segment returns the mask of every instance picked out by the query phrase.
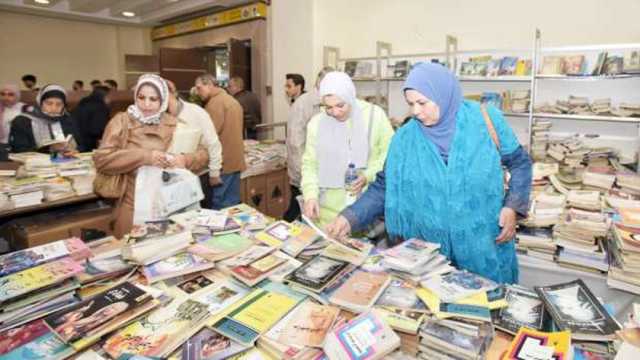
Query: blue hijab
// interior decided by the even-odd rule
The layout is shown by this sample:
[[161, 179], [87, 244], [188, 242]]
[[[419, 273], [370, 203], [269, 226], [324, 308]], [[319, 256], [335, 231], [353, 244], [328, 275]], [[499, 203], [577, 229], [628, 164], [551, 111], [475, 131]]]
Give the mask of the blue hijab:
[[455, 132], [456, 124], [456, 115], [463, 101], [462, 91], [459, 83], [454, 74], [450, 72], [447, 68], [439, 64], [420, 62], [415, 65], [410, 72], [403, 86], [403, 92], [409, 89], [416, 90], [429, 99], [437, 104], [440, 110], [440, 119], [434, 126], [426, 126], [419, 122], [425, 136], [432, 141], [445, 161], [447, 160], [451, 143]]

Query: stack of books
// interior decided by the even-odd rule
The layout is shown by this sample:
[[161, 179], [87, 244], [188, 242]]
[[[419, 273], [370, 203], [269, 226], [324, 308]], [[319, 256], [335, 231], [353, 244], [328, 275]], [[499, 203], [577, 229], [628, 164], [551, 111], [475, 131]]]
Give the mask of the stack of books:
[[493, 329], [490, 324], [442, 320], [428, 320], [420, 327], [420, 341], [418, 358], [427, 360], [436, 359], [465, 359], [472, 360], [485, 358], [488, 349], [493, 339], [494, 335]]
[[286, 163], [286, 147], [284, 143], [270, 142], [261, 142], [254, 140], [244, 140], [245, 158], [245, 162], [247, 166], [246, 170], [241, 173], [241, 178], [245, 178], [270, 172], [275, 170], [284, 168]]
[[[561, 248], [558, 257], [558, 263], [564, 266], [575, 267], [585, 270], [594, 270], [604, 272], [608, 272], [609, 264], [606, 251], [606, 238], [609, 230], [610, 222], [607, 216], [598, 211], [589, 211], [576, 208], [568, 208], [562, 223], [555, 225], [553, 234], [556, 244]], [[599, 193], [595, 192], [597, 198], [599, 199]], [[571, 204], [577, 205], [577, 201]], [[591, 195], [586, 195], [586, 199]]]
[[639, 213], [638, 208], [622, 208], [618, 210], [618, 215], [614, 217], [615, 223], [612, 227], [612, 238], [609, 249], [612, 263], [608, 273], [607, 284], [611, 287], [620, 289], [640, 295], [640, 223], [636, 220]]
[[531, 131], [532, 133], [531, 152], [533, 159], [537, 161], [541, 161], [545, 159], [547, 155], [547, 149], [549, 142], [549, 131], [552, 125], [550, 121], [547, 120], [535, 119]]
[[449, 264], [449, 260], [438, 252], [440, 245], [415, 238], [403, 242], [396, 246], [385, 251], [382, 255], [383, 257], [382, 264], [389, 272], [397, 277], [410, 281], [414, 283], [418, 283], [425, 278], [429, 276], [433, 276], [446, 273], [453, 269]]

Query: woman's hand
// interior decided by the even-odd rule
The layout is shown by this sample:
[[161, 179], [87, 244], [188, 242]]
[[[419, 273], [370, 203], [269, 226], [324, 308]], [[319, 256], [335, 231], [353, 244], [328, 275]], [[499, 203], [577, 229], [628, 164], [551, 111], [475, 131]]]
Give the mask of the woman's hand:
[[151, 165], [154, 166], [162, 168], [166, 168], [170, 166], [170, 163], [167, 158], [166, 153], [165, 153], [161, 151], [153, 150], [151, 154]]
[[185, 155], [182, 154], [173, 156], [170, 162], [170, 167], [179, 168], [186, 168], [186, 159]]
[[310, 199], [304, 201], [304, 207], [303, 212], [305, 216], [313, 220], [317, 219], [319, 216], [319, 204], [317, 200], [318, 199]]
[[325, 227], [325, 230], [330, 237], [337, 239], [342, 239], [347, 237], [351, 232], [351, 226], [348, 220], [342, 215], [338, 215], [332, 222]]
[[351, 186], [351, 191], [353, 195], [357, 195], [361, 193], [361, 192], [367, 184], [367, 180], [365, 176], [361, 174], [359, 174], [357, 178], [353, 183]]
[[502, 230], [496, 239], [496, 243], [500, 244], [512, 240], [515, 235], [516, 223], [516, 212], [512, 209], [507, 207], [503, 207], [500, 213], [499, 220], [499, 225], [502, 229]]

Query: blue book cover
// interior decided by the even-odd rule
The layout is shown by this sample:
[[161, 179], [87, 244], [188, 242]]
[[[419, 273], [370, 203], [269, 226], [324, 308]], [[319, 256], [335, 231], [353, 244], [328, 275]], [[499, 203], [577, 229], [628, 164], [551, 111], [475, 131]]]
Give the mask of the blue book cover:
[[232, 339], [237, 341], [242, 344], [248, 345], [252, 345], [258, 337], [259, 333], [252, 329], [232, 319], [228, 318], [225, 318], [216, 323], [215, 328], [216, 331]]

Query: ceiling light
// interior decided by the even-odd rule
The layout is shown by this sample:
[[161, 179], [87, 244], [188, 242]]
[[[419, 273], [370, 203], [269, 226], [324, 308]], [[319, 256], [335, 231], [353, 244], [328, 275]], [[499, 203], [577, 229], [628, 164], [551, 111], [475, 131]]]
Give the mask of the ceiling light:
[[126, 17], [134, 17], [137, 15], [134, 12], [130, 11], [123, 11], [121, 14]]
[[33, 0], [36, 2], [34, 3], [45, 5], [49, 5], [50, 3], [50, 1], [48, 0]]

